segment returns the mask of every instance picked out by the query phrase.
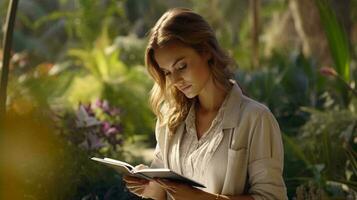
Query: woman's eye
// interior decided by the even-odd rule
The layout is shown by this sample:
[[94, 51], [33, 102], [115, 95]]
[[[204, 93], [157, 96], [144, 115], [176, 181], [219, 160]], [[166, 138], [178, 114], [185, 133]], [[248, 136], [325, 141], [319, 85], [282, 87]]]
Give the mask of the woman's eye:
[[187, 64], [182, 64], [184, 65], [180, 65], [178, 68], [178, 70], [182, 70], [186, 68], [187, 66]]
[[171, 74], [170, 72], [166, 71], [164, 71], [164, 76], [167, 76]]

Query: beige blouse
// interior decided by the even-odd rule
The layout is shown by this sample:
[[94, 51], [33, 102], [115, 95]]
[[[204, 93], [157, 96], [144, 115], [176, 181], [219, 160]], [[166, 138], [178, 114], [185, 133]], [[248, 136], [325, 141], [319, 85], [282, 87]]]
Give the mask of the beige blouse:
[[[212, 172], [216, 172], [218, 170], [226, 170], [221, 167], [207, 167], [211, 166], [210, 162], [213, 156], [216, 152], [220, 144], [224, 138], [224, 134], [221, 130], [223, 116], [226, 104], [226, 99], [222, 104], [217, 114], [212, 122], [210, 127], [203, 135], [200, 139], [198, 139], [196, 129], [195, 121], [196, 117], [195, 108], [195, 103], [193, 103], [190, 109], [187, 117], [185, 121], [185, 129], [181, 141], [180, 148], [175, 151], [169, 150], [170, 158], [169, 164], [171, 169], [187, 177], [189, 177], [207, 186], [210, 185], [207, 178]], [[222, 145], [226, 147], [217, 152], [221, 154], [219, 157], [226, 158], [228, 148], [227, 145]], [[175, 162], [175, 157], [179, 157], [179, 163]], [[208, 187], [204, 190], [210, 191], [214, 188]], [[228, 143], [228, 137], [226, 137], [224, 143]], [[223, 183], [223, 176], [222, 179], [222, 185]], [[222, 172], [218, 173], [221, 174]]]
[[157, 122], [155, 133], [157, 142], [157, 146], [154, 155], [154, 159], [151, 166], [169, 168], [191, 178], [203, 183], [207, 188], [204, 190], [211, 193], [230, 195], [234, 195], [250, 194], [255, 200], [278, 199], [287, 199], [285, 186], [282, 174], [283, 170], [283, 158], [284, 154], [282, 141], [279, 126], [273, 115], [267, 107], [243, 95], [241, 90], [237, 84], [233, 83], [232, 89], [226, 98], [226, 101], [222, 107], [222, 113], [218, 114], [216, 120], [205, 137], [198, 141], [192, 141], [194, 131], [190, 129], [189, 121], [195, 121], [189, 118], [178, 127], [174, 135], [170, 136], [167, 126]]

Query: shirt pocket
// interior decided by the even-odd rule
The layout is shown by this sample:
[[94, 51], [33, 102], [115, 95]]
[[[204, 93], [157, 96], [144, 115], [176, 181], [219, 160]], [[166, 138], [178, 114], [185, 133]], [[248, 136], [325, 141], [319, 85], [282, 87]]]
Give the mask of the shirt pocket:
[[232, 195], [236, 195], [241, 194], [244, 192], [245, 184], [247, 176], [247, 148], [243, 147], [244, 148], [238, 148], [237, 150], [233, 149], [228, 149], [228, 154], [227, 171], [224, 184], [227, 189], [227, 193], [228, 192]]

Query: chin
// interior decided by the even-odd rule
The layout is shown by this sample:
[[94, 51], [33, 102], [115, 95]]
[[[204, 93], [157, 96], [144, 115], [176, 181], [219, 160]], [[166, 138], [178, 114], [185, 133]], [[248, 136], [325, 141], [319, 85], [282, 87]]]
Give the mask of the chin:
[[184, 94], [187, 98], [192, 99], [196, 97], [198, 95], [190, 93], [186, 94], [184, 92]]

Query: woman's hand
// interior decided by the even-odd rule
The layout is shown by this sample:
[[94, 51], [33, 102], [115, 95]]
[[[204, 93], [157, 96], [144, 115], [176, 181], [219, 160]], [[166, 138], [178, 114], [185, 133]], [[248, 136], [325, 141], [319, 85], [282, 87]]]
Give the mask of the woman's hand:
[[[126, 186], [129, 190], [131, 192], [141, 197], [145, 198], [149, 198], [157, 200], [166, 199], [166, 194], [165, 192], [157, 182], [153, 181], [149, 181], [145, 179], [131, 176], [124, 176], [123, 179], [126, 184]], [[147, 166], [143, 165], [139, 165], [135, 167], [136, 170], [141, 169], [148, 168]]]
[[203, 197], [205, 192], [199, 189], [193, 187], [186, 184], [179, 183], [171, 181], [164, 179], [155, 179], [156, 182], [159, 183], [162, 188], [168, 192], [168, 196], [169, 195], [175, 200], [184, 200], [191, 199], [194, 197], [195, 200], [204, 199], [199, 197]]
[[137, 195], [142, 197], [145, 190], [145, 189], [149, 183], [149, 181], [145, 179], [125, 175], [123, 178], [124, 181], [129, 191]]
[[135, 177], [131, 176], [124, 176], [123, 179], [126, 183], [126, 187], [130, 190], [129, 191], [141, 197], [145, 198], [149, 198], [157, 200], [162, 200], [166, 199], [166, 194], [164, 189], [155, 181], [148, 181], [148, 180]]
[[[123, 179], [126, 184], [126, 186], [129, 190], [131, 192], [137, 195], [142, 197], [145, 189], [149, 182], [148, 180], [131, 176], [124, 175]], [[140, 164], [135, 167], [135, 170], [139, 170], [141, 169], [148, 168], [147, 166]]]

